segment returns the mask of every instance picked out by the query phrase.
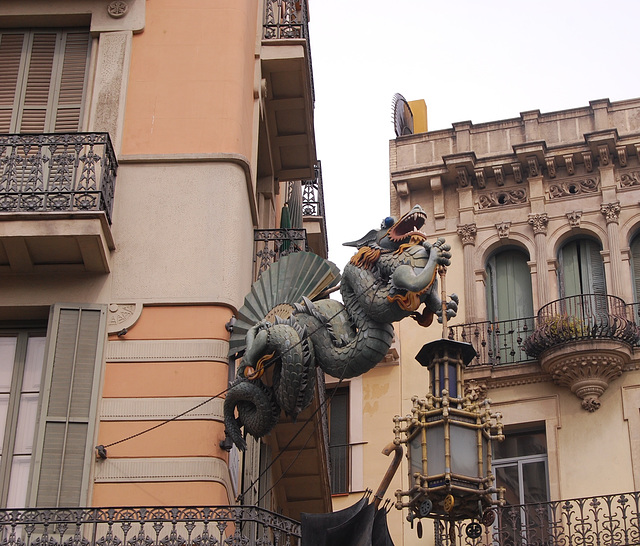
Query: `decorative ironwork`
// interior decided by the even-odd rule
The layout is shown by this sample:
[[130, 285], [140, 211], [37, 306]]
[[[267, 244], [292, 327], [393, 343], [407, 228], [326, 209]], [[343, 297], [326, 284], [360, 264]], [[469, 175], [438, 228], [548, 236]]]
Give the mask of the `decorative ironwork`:
[[468, 521], [448, 524], [435, 520], [435, 546], [481, 546], [517, 546], [572, 545], [626, 546], [637, 545], [640, 541], [640, 492], [629, 493], [554, 501], [544, 503], [500, 506], [493, 508], [495, 517], [482, 526], [480, 536], [471, 538], [467, 532]]
[[300, 526], [298, 522], [260, 508], [251, 506], [219, 506], [199, 508], [122, 508], [34, 509], [0, 510], [0, 530], [3, 546], [20, 546], [40, 544], [50, 546], [236, 546], [254, 544], [269, 546], [298, 544], [301, 536]]
[[590, 193], [597, 193], [600, 188], [600, 180], [596, 177], [579, 180], [568, 180], [555, 182], [549, 185], [549, 194], [551, 199], [553, 199]]
[[118, 165], [108, 133], [64, 133], [58, 134], [0, 134], [0, 212], [49, 212], [104, 211], [111, 224], [112, 209], [116, 175]]
[[536, 319], [536, 329], [523, 343], [524, 350], [532, 357], [537, 357], [547, 349], [571, 341], [586, 339], [612, 339], [633, 345], [637, 343], [640, 336], [640, 329], [634, 320], [633, 314], [622, 299], [615, 296], [602, 294], [587, 294], [563, 298], [553, 301], [540, 309]]
[[323, 187], [321, 164], [319, 160], [314, 169], [315, 175], [314, 179], [302, 181], [302, 189], [303, 191], [302, 200], [303, 216], [309, 216], [324, 217], [325, 215]]
[[293, 253], [307, 250], [307, 238], [305, 229], [286, 229], [262, 229], [254, 230], [254, 263], [255, 279], [259, 278], [260, 274], [283, 256]]
[[477, 355], [468, 366], [517, 364], [536, 360], [524, 351], [523, 343], [533, 330], [534, 322], [534, 316], [525, 318], [495, 322], [485, 321], [449, 326], [448, 338], [454, 340], [470, 343], [476, 351]]

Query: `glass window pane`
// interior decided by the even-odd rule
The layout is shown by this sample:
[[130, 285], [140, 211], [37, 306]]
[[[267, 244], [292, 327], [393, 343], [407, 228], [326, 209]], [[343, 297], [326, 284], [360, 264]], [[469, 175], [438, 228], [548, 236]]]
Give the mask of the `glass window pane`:
[[523, 503], [542, 503], [548, 500], [546, 465], [544, 461], [535, 461], [537, 462], [524, 463], [522, 467], [523, 479], [524, 496]]
[[28, 483], [29, 472], [31, 456], [14, 456], [12, 460], [11, 471], [7, 501], [7, 508], [21, 508], [25, 506]]
[[544, 431], [534, 432], [526, 432], [516, 433], [506, 431], [505, 438], [502, 442], [493, 442], [493, 459], [506, 459], [546, 453], [546, 437]]
[[17, 426], [15, 437], [14, 454], [32, 454], [33, 440], [37, 416], [38, 400], [38, 393], [21, 394], [20, 401]]
[[27, 349], [25, 363], [25, 368], [23, 377], [22, 392], [39, 392], [44, 358], [45, 343], [46, 339], [44, 336], [35, 336], [28, 339]]
[[461, 426], [457, 426], [451, 423], [450, 432], [450, 441], [451, 469], [452, 473], [472, 477], [478, 477], [478, 461], [477, 457], [478, 441], [478, 434], [476, 430], [471, 428]]
[[495, 468], [496, 484], [497, 487], [503, 487], [505, 490], [504, 497], [507, 504], [514, 505], [521, 504], [520, 495], [520, 489], [517, 464], [512, 465]]
[[14, 363], [17, 338], [12, 336], [13, 337], [0, 337], [0, 392], [8, 393], [10, 391], [12, 374]]

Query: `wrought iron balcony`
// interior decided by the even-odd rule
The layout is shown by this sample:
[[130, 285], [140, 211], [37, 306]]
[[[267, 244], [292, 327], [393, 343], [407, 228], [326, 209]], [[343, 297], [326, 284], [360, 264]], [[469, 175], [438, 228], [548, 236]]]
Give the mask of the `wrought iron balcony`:
[[270, 40], [275, 39], [308, 39], [309, 35], [308, 22], [308, 10], [306, 0], [268, 0], [265, 4], [265, 15], [263, 35], [264, 39]]
[[42, 544], [49, 546], [197, 546], [261, 544], [265, 546], [276, 545], [297, 544], [301, 535], [299, 523], [293, 520], [257, 507], [245, 506], [217, 506], [200, 508], [195, 507], [181, 508], [116, 508], [32, 509], [0, 510], [0, 530], [3, 546], [28, 546]]
[[263, 271], [282, 257], [293, 252], [307, 251], [307, 235], [305, 229], [286, 229], [258, 229], [254, 230], [254, 268], [255, 278], [257, 279]]
[[435, 521], [435, 545], [442, 546], [467, 545], [472, 546], [532, 546], [565, 545], [630, 546], [640, 544], [640, 492], [554, 501], [535, 504], [512, 505], [495, 508], [495, 519], [493, 524], [483, 526], [481, 535], [476, 539], [469, 538], [466, 534], [467, 521], [455, 523], [452, 533], [445, 529], [443, 523]]
[[470, 343], [476, 351], [477, 355], [471, 362], [469, 366], [516, 364], [536, 360], [524, 351], [523, 342], [533, 332], [534, 316], [525, 318], [495, 322], [485, 321], [449, 326], [449, 339]]
[[104, 212], [110, 224], [111, 220], [117, 166], [117, 162], [108, 133], [68, 133], [62, 134], [0, 134], [0, 213], [20, 213], [98, 211]]
[[546, 305], [539, 310], [536, 320], [536, 328], [523, 344], [525, 350], [531, 357], [538, 357], [546, 350], [570, 341], [587, 340], [614, 340], [632, 345], [636, 344], [640, 336], [640, 329], [634, 319], [633, 310], [621, 299], [615, 296], [599, 294], [587, 294], [558, 299]]

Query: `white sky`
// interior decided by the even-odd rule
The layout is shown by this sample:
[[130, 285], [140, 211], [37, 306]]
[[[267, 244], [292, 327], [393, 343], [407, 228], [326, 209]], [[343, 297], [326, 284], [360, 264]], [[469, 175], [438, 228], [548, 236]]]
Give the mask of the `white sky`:
[[395, 137], [391, 120], [391, 99], [397, 91], [408, 100], [425, 99], [430, 130], [449, 128], [455, 122], [469, 120], [476, 123], [519, 117], [520, 112], [537, 109], [544, 112], [587, 106], [591, 100], [608, 98], [612, 101], [640, 97], [640, 0], [451, 0], [309, 0], [311, 49], [316, 92], [315, 115], [318, 158], [322, 161], [330, 258], [342, 269], [354, 250], [341, 244], [361, 237], [389, 214], [388, 142]]

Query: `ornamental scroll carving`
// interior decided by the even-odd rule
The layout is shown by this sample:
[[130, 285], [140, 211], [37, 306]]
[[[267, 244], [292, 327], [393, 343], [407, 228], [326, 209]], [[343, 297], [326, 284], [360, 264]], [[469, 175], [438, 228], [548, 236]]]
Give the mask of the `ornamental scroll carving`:
[[582, 194], [597, 193], [600, 188], [600, 180], [596, 177], [592, 177], [580, 180], [568, 180], [555, 182], [549, 185], [549, 194], [551, 199], [553, 199]]
[[605, 203], [601, 204], [600, 208], [601, 212], [605, 217], [607, 224], [614, 223], [618, 223], [620, 213], [621, 209], [619, 201], [612, 203]]
[[482, 194], [478, 196], [478, 205], [479, 209], [493, 208], [502, 206], [524, 204], [528, 202], [526, 189], [522, 188], [515, 189], [495, 191]]
[[540, 214], [530, 214], [528, 218], [528, 223], [533, 227], [534, 234], [541, 234], [546, 235], [549, 218], [547, 213]]
[[634, 172], [623, 173], [617, 178], [621, 188], [630, 187], [640, 185], [640, 171], [632, 171]]
[[476, 237], [477, 233], [477, 228], [476, 224], [467, 224], [463, 225], [459, 225], [457, 229], [457, 233], [461, 240], [463, 245], [471, 245], [475, 244]]

